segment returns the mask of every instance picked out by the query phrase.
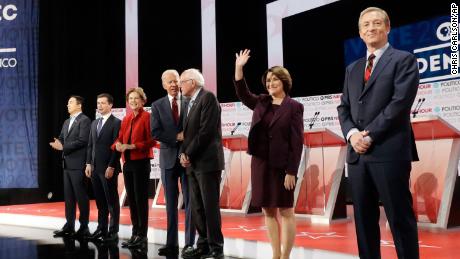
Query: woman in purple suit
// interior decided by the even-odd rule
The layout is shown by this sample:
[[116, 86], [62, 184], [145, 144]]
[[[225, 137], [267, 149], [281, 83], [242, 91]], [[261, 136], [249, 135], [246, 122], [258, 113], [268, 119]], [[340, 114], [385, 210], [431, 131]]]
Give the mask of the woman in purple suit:
[[[252, 155], [251, 166], [252, 205], [262, 207], [273, 252], [273, 258], [288, 258], [292, 249], [295, 237], [295, 218], [293, 205], [296, 177], [301, 157], [303, 145], [302, 137], [303, 133], [303, 105], [289, 97], [289, 92], [292, 87], [292, 80], [288, 70], [280, 66], [271, 67], [262, 75], [262, 82], [269, 93], [257, 95], [250, 92], [243, 75], [243, 68], [249, 58], [250, 51], [246, 50], [236, 53], [235, 70], [235, 86], [237, 95], [244, 105], [253, 110], [253, 115], [248, 140], [248, 153]], [[277, 218], [279, 213], [281, 219]]]

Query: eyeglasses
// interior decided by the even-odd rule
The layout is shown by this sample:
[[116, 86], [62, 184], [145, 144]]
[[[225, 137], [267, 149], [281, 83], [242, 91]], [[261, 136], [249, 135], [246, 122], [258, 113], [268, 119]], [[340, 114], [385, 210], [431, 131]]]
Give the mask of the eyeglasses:
[[180, 80], [179, 85], [182, 85], [186, 82], [191, 80], [195, 80], [193, 79], [187, 79], [182, 81], [181, 82]]

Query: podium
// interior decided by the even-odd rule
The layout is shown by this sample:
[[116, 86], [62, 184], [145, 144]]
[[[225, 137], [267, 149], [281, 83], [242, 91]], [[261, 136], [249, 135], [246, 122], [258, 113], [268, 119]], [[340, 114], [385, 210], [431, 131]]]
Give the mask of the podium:
[[458, 178], [457, 168], [460, 152], [460, 132], [446, 121], [436, 115], [412, 119], [412, 124], [418, 153], [420, 161], [412, 163], [410, 187], [413, 199], [413, 206], [419, 227], [433, 229], [443, 229], [460, 225], [460, 188]]
[[304, 132], [304, 145], [303, 158], [299, 170], [294, 199], [296, 216], [309, 218], [312, 223], [317, 223], [328, 224], [335, 219], [346, 218], [346, 211], [345, 190], [340, 184], [342, 180], [346, 155], [346, 144], [343, 138], [326, 128], [311, 129]]
[[248, 146], [248, 138], [244, 135], [231, 135], [229, 136], [223, 136], [222, 143], [226, 153], [225, 169], [223, 173], [220, 188], [220, 207], [222, 212], [230, 212], [246, 214], [249, 210], [251, 198], [251, 187], [250, 183], [251, 175], [250, 169], [251, 160], [251, 156], [246, 153]]

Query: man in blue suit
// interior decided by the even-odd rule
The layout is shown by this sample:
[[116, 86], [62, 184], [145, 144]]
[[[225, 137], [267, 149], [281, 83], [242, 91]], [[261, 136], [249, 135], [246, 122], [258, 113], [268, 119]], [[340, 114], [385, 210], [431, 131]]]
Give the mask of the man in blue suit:
[[120, 161], [120, 153], [111, 149], [111, 146], [118, 137], [121, 124], [121, 120], [115, 117], [111, 112], [113, 104], [113, 98], [110, 94], [102, 93], [97, 96], [97, 109], [101, 117], [93, 121], [91, 125], [88, 147], [87, 146], [86, 166], [85, 173], [91, 180], [98, 210], [98, 226], [95, 232], [89, 238], [94, 241], [101, 240], [105, 242], [118, 242], [118, 238], [120, 211], [119, 199], [117, 187], [118, 187], [118, 175], [121, 170]]
[[167, 217], [167, 241], [165, 246], [158, 249], [159, 255], [173, 255], [178, 253], [178, 193], [179, 195], [178, 181], [180, 178], [185, 210], [185, 245], [182, 252], [193, 249], [195, 237], [195, 228], [191, 220], [190, 199], [187, 178], [185, 170], [181, 165], [178, 158], [180, 146], [183, 140], [183, 127], [182, 123], [188, 103], [179, 93], [179, 73], [175, 70], [165, 70], [161, 76], [163, 88], [167, 91], [167, 96], [156, 101], [152, 104], [151, 115], [151, 125], [152, 137], [160, 141], [160, 158], [161, 178], [165, 190]]
[[361, 12], [358, 25], [360, 36], [367, 48], [367, 58], [362, 58], [347, 66], [341, 104], [337, 107], [342, 131], [348, 142], [348, 151], [347, 155], [348, 173], [351, 185], [356, 229], [360, 258], [380, 258], [379, 199], [382, 201], [393, 236], [398, 258], [419, 258], [417, 225], [412, 206], [412, 199], [409, 189], [409, 181], [412, 161], [418, 160], [410, 119], [410, 111], [418, 89], [419, 75], [416, 58], [412, 54], [392, 48], [387, 41], [390, 30], [390, 22], [387, 13], [380, 8], [370, 7]]

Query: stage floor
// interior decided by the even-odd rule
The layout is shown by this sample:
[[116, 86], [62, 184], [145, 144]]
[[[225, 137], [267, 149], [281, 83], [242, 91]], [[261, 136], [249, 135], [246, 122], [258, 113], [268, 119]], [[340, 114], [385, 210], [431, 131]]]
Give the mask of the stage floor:
[[[341, 220], [328, 225], [312, 225], [307, 219], [298, 218], [295, 248], [291, 258], [356, 258], [358, 254], [353, 220]], [[239, 215], [222, 213], [222, 229], [225, 239], [224, 251], [226, 255], [249, 258], [268, 258], [271, 254], [264, 224], [264, 217], [260, 214], [252, 214], [244, 216]], [[5, 224], [50, 229], [60, 229], [65, 222], [64, 215], [64, 202], [50, 203], [6, 206], [0, 206], [0, 224]], [[420, 254], [421, 258], [458, 258], [459, 251], [460, 228], [440, 231], [433, 231], [419, 230]], [[166, 214], [164, 209], [156, 208], [149, 211], [149, 242], [163, 244], [166, 239]], [[386, 220], [383, 210], [380, 223], [381, 227], [381, 244], [382, 258], [397, 258], [390, 230], [386, 226]], [[120, 237], [129, 238], [130, 234], [130, 227], [129, 210], [126, 206], [121, 209], [120, 228]], [[97, 225], [97, 209], [94, 201], [91, 202], [90, 228], [93, 232]], [[179, 230], [183, 232], [184, 224], [184, 215], [182, 211], [179, 215]], [[182, 232], [179, 235], [180, 246], [184, 244]], [[352, 216], [352, 208], [348, 206], [348, 215]]]

